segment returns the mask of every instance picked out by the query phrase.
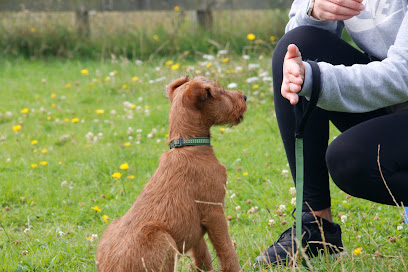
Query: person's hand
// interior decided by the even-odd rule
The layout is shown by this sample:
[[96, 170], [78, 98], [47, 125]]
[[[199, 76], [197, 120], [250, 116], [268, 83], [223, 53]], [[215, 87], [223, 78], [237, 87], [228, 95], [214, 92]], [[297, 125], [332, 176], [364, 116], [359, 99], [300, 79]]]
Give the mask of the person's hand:
[[337, 21], [346, 20], [360, 14], [361, 11], [365, 8], [362, 2], [364, 0], [315, 0], [312, 12], [312, 16], [317, 19], [324, 21], [332, 20], [333, 21]]
[[297, 46], [293, 44], [290, 44], [284, 60], [283, 67], [283, 79], [281, 89], [281, 93], [283, 97], [289, 100], [292, 105], [298, 104], [299, 99], [297, 93], [301, 91], [302, 86], [305, 76], [305, 69], [304, 65], [302, 61], [301, 54]]

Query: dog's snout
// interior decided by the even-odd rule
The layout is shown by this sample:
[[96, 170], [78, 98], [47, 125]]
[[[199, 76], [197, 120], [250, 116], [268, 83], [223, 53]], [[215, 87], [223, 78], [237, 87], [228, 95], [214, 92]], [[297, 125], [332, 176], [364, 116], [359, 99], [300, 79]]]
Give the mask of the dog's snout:
[[247, 96], [243, 95], [244, 101], [248, 100], [247, 99]]

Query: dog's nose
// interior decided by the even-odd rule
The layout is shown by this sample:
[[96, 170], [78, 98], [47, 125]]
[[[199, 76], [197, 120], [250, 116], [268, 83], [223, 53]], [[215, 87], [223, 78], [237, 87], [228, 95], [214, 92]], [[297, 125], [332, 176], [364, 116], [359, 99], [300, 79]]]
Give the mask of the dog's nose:
[[246, 102], [247, 98], [244, 94], [243, 96], [243, 97]]

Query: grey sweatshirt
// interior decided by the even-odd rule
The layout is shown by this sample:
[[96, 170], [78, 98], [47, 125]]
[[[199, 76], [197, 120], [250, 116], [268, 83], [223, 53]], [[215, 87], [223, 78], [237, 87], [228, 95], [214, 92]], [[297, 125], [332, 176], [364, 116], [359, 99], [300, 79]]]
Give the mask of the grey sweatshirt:
[[[286, 28], [286, 32], [300, 25], [310, 25], [325, 29], [341, 37], [344, 26], [355, 43], [365, 52], [370, 55], [383, 60], [372, 62], [366, 65], [357, 64], [347, 67], [343, 65], [333, 65], [323, 62], [318, 63], [321, 73], [321, 92], [318, 102], [318, 106], [328, 110], [346, 112], [365, 112], [402, 103], [408, 101], [408, 17], [407, 10], [408, 0], [362, 0], [365, 8], [359, 15], [344, 21], [320, 21], [307, 16], [308, 0], [294, 0], [289, 15], [290, 20]], [[305, 79], [303, 87], [299, 95], [310, 99], [312, 87], [312, 74], [310, 65], [305, 62]]]

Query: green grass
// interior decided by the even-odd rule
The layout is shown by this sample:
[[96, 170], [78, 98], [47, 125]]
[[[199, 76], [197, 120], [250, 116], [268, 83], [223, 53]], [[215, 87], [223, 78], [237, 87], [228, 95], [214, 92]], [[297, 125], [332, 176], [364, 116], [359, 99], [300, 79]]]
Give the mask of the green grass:
[[[293, 207], [289, 190], [293, 185], [290, 175], [281, 174], [288, 167], [275, 116], [270, 82], [261, 80], [249, 84], [244, 80], [266, 71], [270, 76], [270, 55], [260, 59], [254, 55], [248, 60], [232, 54], [225, 64], [223, 55], [211, 61], [211, 67], [200, 66], [201, 58], [194, 61], [185, 60], [177, 54], [171, 58], [156, 58], [141, 65], [125, 60], [85, 61], [67, 60], [31, 61], [20, 59], [3, 59], [0, 63], [1, 78], [0, 123], [0, 271], [95, 271], [94, 256], [97, 243], [107, 225], [102, 219], [102, 215], [108, 215], [110, 221], [127, 211], [157, 167], [159, 156], [167, 149], [167, 117], [170, 104], [165, 95], [165, 85], [170, 81], [186, 74], [193, 76], [195, 72], [208, 73], [211, 79], [216, 79], [225, 86], [234, 81], [248, 97], [248, 109], [243, 123], [236, 127], [222, 129], [215, 127], [212, 131], [214, 149], [220, 161], [227, 167], [228, 175], [226, 214], [232, 216], [229, 229], [245, 272], [251, 269], [254, 258], [293, 222], [290, 214]], [[408, 230], [397, 208], [348, 197], [332, 184], [333, 213], [343, 230], [343, 241], [348, 255], [336, 260], [331, 259], [312, 262], [311, 268], [302, 265], [301, 270], [330, 271], [405, 271], [408, 264], [407, 236]], [[181, 256], [178, 271], [190, 271], [191, 259]], [[86, 139], [88, 132], [104, 134], [97, 141]], [[169, 59], [179, 63], [180, 68], [173, 70], [166, 63]], [[278, 205], [286, 205], [283, 217], [277, 214]], [[124, 174], [120, 180], [111, 177], [116, 171]], [[362, 246], [362, 253], [356, 256], [351, 251]], [[120, 170], [122, 163], [129, 163], [129, 170]], [[338, 215], [347, 215], [347, 220], [341, 224]], [[248, 69], [250, 63], [260, 64], [260, 68]], [[12, 127], [20, 123], [22, 127], [16, 134]], [[86, 240], [93, 234], [99, 235], [95, 241]], [[108, 81], [104, 80], [112, 71], [117, 71]], [[331, 137], [338, 135], [338, 131], [332, 127]], [[257, 213], [247, 213], [253, 207], [258, 207]], [[103, 211], [97, 214], [93, 209], [96, 205]], [[82, 68], [90, 71], [87, 76], [81, 74]], [[268, 225], [270, 218], [277, 223], [272, 227]], [[153, 82], [160, 77], [167, 77], [163, 81]], [[237, 66], [241, 66], [244, 71], [238, 72]], [[131, 81], [136, 75], [139, 81]], [[285, 268], [273, 268], [285, 272]], [[79, 123], [72, 122], [79, 117]], [[46, 161], [46, 167], [39, 164]], [[104, 113], [96, 113], [99, 108]], [[218, 270], [218, 260], [214, 259]], [[402, 224], [403, 230], [397, 230]]]
[[[56, 56], [68, 58], [89, 58], [94, 59], [116, 57], [114, 58], [147, 59], [158, 56], [162, 57], [184, 51], [189, 58], [194, 58], [196, 54], [213, 53], [226, 48], [239, 54], [243, 51], [271, 52], [271, 49], [284, 32], [284, 27], [288, 20], [288, 10], [219, 10], [213, 12], [213, 28], [207, 30], [200, 27], [195, 17], [195, 11], [182, 11], [94, 12], [89, 17], [90, 37], [83, 37], [78, 34], [74, 12], [0, 12], [0, 32], [3, 36], [0, 40], [0, 56], [23, 56], [27, 58], [46, 58]], [[256, 34], [256, 40], [249, 44], [246, 35], [250, 33]]]

